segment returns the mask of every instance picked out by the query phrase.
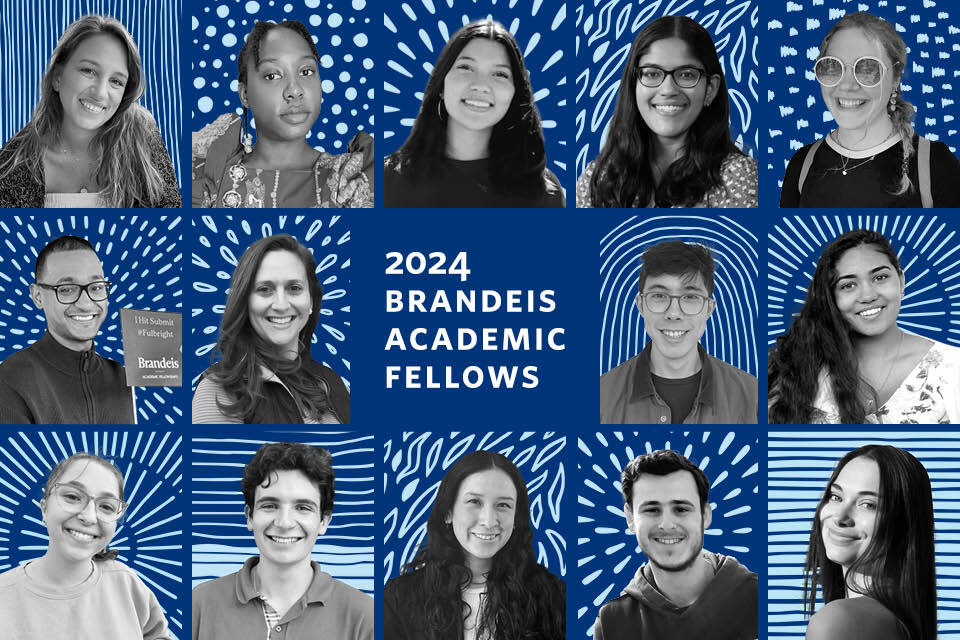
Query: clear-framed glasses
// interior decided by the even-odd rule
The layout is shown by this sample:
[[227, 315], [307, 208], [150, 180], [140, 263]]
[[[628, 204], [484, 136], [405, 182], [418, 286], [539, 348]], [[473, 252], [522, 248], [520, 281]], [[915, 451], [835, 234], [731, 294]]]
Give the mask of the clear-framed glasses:
[[682, 88], [691, 88], [696, 87], [707, 70], [701, 68], [690, 66], [680, 67], [670, 70], [654, 65], [639, 66], [639, 80], [642, 85], [646, 87], [653, 88], [659, 87], [663, 82], [667, 76], [671, 76], [675, 84]]
[[57, 299], [61, 304], [72, 304], [79, 300], [81, 293], [85, 291], [91, 301], [102, 301], [107, 299], [110, 293], [113, 284], [107, 281], [95, 281], [85, 285], [73, 284], [74, 283], [66, 284], [52, 285], [41, 283], [36, 283], [39, 287], [55, 291]]
[[702, 312], [709, 298], [698, 294], [690, 293], [679, 295], [671, 295], [661, 292], [649, 292], [641, 294], [645, 307], [649, 311], [655, 313], [661, 313], [667, 311], [674, 299], [678, 300], [680, 311], [684, 314], [690, 316], [697, 315]]
[[[865, 88], [871, 88], [880, 84], [887, 70], [886, 65], [879, 59], [873, 56], [864, 56], [857, 59], [853, 64], [853, 75], [858, 84]], [[815, 76], [820, 84], [827, 87], [834, 87], [842, 81], [846, 68], [845, 63], [837, 57], [831, 56], [823, 56], [816, 61], [814, 67]]]
[[126, 507], [125, 502], [113, 497], [94, 497], [72, 485], [55, 483], [53, 492], [62, 508], [71, 513], [80, 513], [85, 509], [89, 502], [93, 501], [98, 520], [106, 522], [114, 522], [121, 517]]

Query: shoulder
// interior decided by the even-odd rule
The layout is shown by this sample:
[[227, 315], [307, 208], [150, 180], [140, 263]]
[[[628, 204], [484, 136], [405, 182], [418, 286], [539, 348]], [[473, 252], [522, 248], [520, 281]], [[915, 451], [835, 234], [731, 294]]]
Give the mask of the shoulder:
[[755, 160], [749, 156], [739, 151], [731, 151], [723, 160], [721, 166], [721, 171], [723, 175], [734, 175], [751, 174], [755, 175], [757, 172], [757, 164]]
[[238, 141], [241, 118], [237, 114], [228, 113], [218, 117], [211, 123], [205, 126], [198, 132], [192, 132], [192, 154], [194, 158], [206, 158], [217, 141], [224, 137], [230, 130], [235, 130], [238, 135]]
[[584, 170], [578, 178], [576, 185], [576, 206], [580, 208], [588, 208], [592, 207], [591, 194], [591, 184], [592, 178], [596, 165], [596, 159], [587, 164]]
[[240, 419], [228, 416], [220, 409], [219, 404], [231, 404], [233, 400], [223, 386], [208, 369], [198, 383], [192, 401], [192, 424], [211, 424], [240, 423]]
[[844, 598], [832, 601], [819, 610], [810, 620], [806, 633], [806, 640], [831, 640], [837, 638], [883, 640], [901, 639], [900, 627], [894, 614], [879, 602], [867, 596], [852, 598]]
[[601, 400], [605, 395], [618, 394], [624, 392], [632, 379], [641, 359], [642, 353], [631, 358], [600, 376], [600, 380]]
[[565, 207], [565, 199], [561, 183], [554, 173], [549, 168], [544, 168], [543, 176], [544, 188], [544, 196], [542, 202], [542, 206], [547, 207]]
[[236, 600], [236, 583], [239, 572], [235, 572], [221, 577], [203, 582], [194, 587], [192, 591], [193, 607], [208, 605], [215, 602], [220, 602], [227, 601], [231, 599]]
[[941, 141], [934, 141], [930, 140], [930, 154], [931, 170], [935, 172], [943, 171], [954, 172], [960, 169], [960, 162], [947, 144]]
[[331, 586], [333, 598], [337, 603], [337, 606], [348, 612], [364, 615], [373, 616], [374, 602], [372, 597], [357, 589], [343, 582], [328, 576]]
[[131, 568], [116, 560], [97, 560], [103, 575], [103, 580], [108, 583], [122, 583], [130, 592], [146, 592], [152, 594], [147, 587]]
[[419, 595], [419, 588], [423, 582], [423, 571], [413, 571], [393, 578], [389, 580], [384, 588], [383, 595], [385, 601], [395, 606], [400, 603], [410, 603], [416, 600]]
[[756, 391], [757, 379], [756, 377], [730, 364], [711, 355], [707, 354], [707, 358], [713, 368], [714, 373], [722, 379], [733, 382]]
[[36, 361], [37, 357], [34, 352], [34, 347], [34, 343], [10, 355], [0, 363], [0, 381], [6, 376], [12, 375], [17, 371], [23, 368], [32, 366]]
[[643, 602], [631, 595], [627, 594], [623, 594], [618, 597], [608, 601], [600, 607], [598, 615], [598, 622], [601, 626], [606, 627], [605, 634], [613, 637], [611, 626], [628, 622], [637, 625], [641, 624], [641, 619], [637, 617], [637, 608], [643, 608]]
[[0, 573], [0, 589], [15, 588], [23, 581], [26, 575], [22, 565], [13, 568], [4, 572]]

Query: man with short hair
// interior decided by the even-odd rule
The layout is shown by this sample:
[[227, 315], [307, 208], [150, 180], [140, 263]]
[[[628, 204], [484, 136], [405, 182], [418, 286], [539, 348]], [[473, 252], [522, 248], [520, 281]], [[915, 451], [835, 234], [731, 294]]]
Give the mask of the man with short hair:
[[260, 555], [248, 559], [239, 571], [198, 585], [192, 592], [192, 639], [199, 640], [303, 640], [322, 637], [340, 640], [373, 640], [374, 615], [372, 598], [323, 572], [311, 558], [316, 540], [329, 526], [334, 505], [334, 475], [329, 451], [299, 443], [269, 443], [262, 446], [243, 470], [242, 488], [248, 529], [253, 533]]
[[714, 259], [707, 247], [675, 240], [658, 243], [644, 252], [636, 300], [649, 341], [641, 353], [600, 377], [600, 423], [605, 424], [655, 424], [678, 423], [718, 424], [755, 424], [758, 420], [758, 394], [756, 378], [708, 354], [699, 341], [716, 306], [714, 298]]
[[107, 315], [110, 284], [92, 245], [81, 237], [67, 235], [52, 240], [37, 255], [34, 273], [35, 281], [29, 288], [31, 302], [44, 313], [47, 324], [46, 332], [38, 341], [9, 357], [0, 364], [0, 423], [83, 424], [135, 424], [134, 392], [127, 384], [123, 365], [95, 353], [94, 341]]
[[758, 637], [758, 577], [731, 557], [703, 551], [704, 532], [711, 522], [712, 513], [708, 498], [708, 482], [704, 473], [688, 459], [671, 450], [660, 450], [634, 458], [623, 471], [621, 480], [626, 522], [648, 560], [637, 572], [621, 596], [603, 605], [594, 627], [594, 640], [753, 640]]

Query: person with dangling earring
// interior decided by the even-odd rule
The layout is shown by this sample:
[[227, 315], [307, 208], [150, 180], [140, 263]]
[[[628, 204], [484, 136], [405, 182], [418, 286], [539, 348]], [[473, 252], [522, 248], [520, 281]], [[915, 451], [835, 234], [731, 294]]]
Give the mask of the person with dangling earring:
[[319, 116], [322, 100], [319, 54], [305, 26], [297, 21], [261, 22], [255, 24], [238, 56], [238, 91], [242, 105], [242, 114], [225, 114], [193, 135], [193, 207], [258, 208], [373, 207], [373, 138], [365, 132], [358, 133], [349, 144], [345, 154], [330, 154], [310, 146], [306, 138]]

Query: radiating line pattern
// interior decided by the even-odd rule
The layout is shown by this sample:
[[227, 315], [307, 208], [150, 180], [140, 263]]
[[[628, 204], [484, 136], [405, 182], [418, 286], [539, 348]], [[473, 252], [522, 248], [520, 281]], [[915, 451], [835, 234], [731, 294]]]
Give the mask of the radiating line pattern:
[[709, 32], [715, 43], [728, 88], [730, 102], [731, 134], [738, 145], [754, 157], [759, 147], [759, 128], [754, 116], [759, 110], [758, 48], [759, 42], [759, 0], [609, 0], [578, 3], [575, 15], [577, 72], [576, 83], [576, 171], [578, 176], [602, 148], [614, 110], [624, 67], [637, 34], [651, 21], [664, 15], [684, 15], [697, 21]]
[[[224, 113], [243, 113], [238, 91], [238, 55], [256, 21], [297, 20], [304, 24], [314, 40], [319, 56], [323, 103], [319, 117], [307, 137], [308, 143], [320, 150], [332, 153], [344, 153], [351, 138], [361, 129], [374, 135], [374, 98], [373, 73], [375, 58], [370, 41], [376, 27], [376, 14], [369, 0], [339, 0], [333, 3], [316, 0], [258, 0], [223, 0], [218, 2], [192, 3], [190, 29], [191, 67], [190, 76], [192, 99], [188, 99], [193, 131], [198, 131]], [[251, 125], [255, 132], [255, 119], [251, 118]]]
[[631, 216], [615, 224], [600, 240], [600, 302], [602, 322], [600, 336], [600, 375], [641, 352], [648, 340], [635, 299], [638, 292], [638, 280], [642, 265], [642, 253], [651, 246], [665, 241], [676, 240], [708, 246], [714, 255], [716, 308], [707, 324], [701, 343], [711, 355], [753, 375], [758, 376], [758, 364], [754, 333], [758, 310], [756, 283], [758, 276], [758, 240], [755, 234], [740, 222], [730, 217], [670, 216]]
[[156, 596], [176, 637], [190, 637], [189, 600], [185, 603], [179, 598], [183, 588], [182, 537], [183, 515], [181, 509], [183, 470], [182, 436], [172, 432], [112, 431], [104, 427], [99, 430], [63, 430], [13, 433], [0, 440], [0, 573], [43, 555], [47, 547], [48, 533], [41, 516], [40, 503], [47, 477], [58, 462], [77, 452], [88, 452], [108, 459], [123, 475], [127, 511], [118, 523], [110, 548], [119, 550], [118, 560], [134, 571]]
[[347, 337], [350, 332], [350, 230], [345, 219], [339, 214], [312, 215], [295, 215], [263, 216], [250, 220], [230, 215], [205, 215], [193, 218], [192, 225], [197, 239], [192, 256], [194, 279], [190, 327], [193, 355], [185, 365], [194, 389], [201, 373], [211, 364], [211, 354], [214, 350], [233, 272], [244, 251], [256, 240], [274, 234], [290, 234], [312, 251], [317, 265], [317, 276], [323, 288], [323, 301], [316, 330], [312, 340], [311, 354], [315, 360], [329, 366], [341, 376], [348, 387], [351, 363], [347, 348]]
[[566, 19], [567, 3], [562, 0], [547, 3], [542, 0], [455, 0], [414, 0], [410, 2], [384, 3], [383, 19], [388, 39], [396, 40], [396, 50], [389, 49], [384, 76], [384, 89], [382, 125], [384, 143], [382, 155], [390, 155], [406, 141], [421, 105], [424, 91], [437, 58], [452, 34], [469, 22], [490, 17], [504, 25], [515, 38], [524, 57], [544, 131], [548, 168], [555, 173], [563, 185], [568, 184], [568, 132], [566, 70], [569, 60], [569, 34]]
[[738, 434], [732, 431], [700, 432], [671, 431], [656, 436], [639, 432], [597, 432], [577, 439], [577, 527], [577, 574], [581, 587], [578, 591], [576, 632], [569, 635], [573, 638], [593, 637], [593, 627], [601, 606], [606, 602], [619, 596], [646, 559], [626, 524], [620, 479], [623, 470], [634, 457], [662, 449], [671, 449], [685, 456], [704, 471], [710, 483], [709, 500], [713, 512], [712, 523], [705, 532], [704, 549], [732, 556], [756, 573], [761, 573], [764, 560], [761, 532], [753, 527], [756, 514], [765, 512], [758, 494], [760, 451], [757, 436], [746, 431]]
[[181, 3], [177, 0], [70, 0], [0, 0], [0, 38], [8, 53], [0, 63], [0, 88], [4, 97], [0, 110], [0, 138], [4, 143], [27, 124], [38, 101], [40, 84], [49, 59], [66, 27], [80, 17], [91, 14], [111, 15], [124, 25], [139, 47], [146, 91], [140, 102], [154, 117], [169, 153], [181, 188], [184, 183], [179, 151], [182, 121], [179, 25]]
[[812, 69], [822, 41], [829, 30], [844, 14], [866, 11], [893, 24], [908, 48], [907, 68], [901, 80], [902, 97], [917, 108], [914, 125], [919, 134], [932, 140], [942, 140], [956, 153], [958, 143], [956, 113], [955, 83], [960, 71], [960, 31], [956, 27], [959, 12], [955, 3], [926, 0], [922, 2], [888, 2], [884, 0], [859, 0], [855, 3], [839, 0], [808, 2], [781, 0], [764, 13], [767, 37], [775, 45], [768, 48], [770, 56], [764, 83], [770, 110], [767, 162], [763, 184], [782, 184], [786, 165], [799, 148], [823, 137], [837, 126], [826, 106]]
[[426, 537], [426, 526], [440, 482], [454, 463], [469, 452], [480, 450], [499, 452], [516, 464], [526, 482], [530, 503], [530, 515], [534, 550], [538, 562], [560, 578], [565, 578], [568, 571], [567, 544], [560, 527], [562, 500], [565, 490], [566, 472], [562, 455], [568, 436], [555, 432], [445, 433], [405, 432], [383, 442], [383, 495], [384, 530], [382, 534], [382, 561], [384, 582], [401, 574], [404, 566], [411, 561]]
[[[29, 285], [34, 282], [34, 267], [38, 252], [52, 240], [64, 235], [75, 235], [87, 239], [94, 247], [103, 266], [105, 276], [115, 285], [109, 300], [108, 313], [96, 341], [96, 350], [103, 356], [123, 362], [120, 309], [129, 308], [182, 313], [182, 218], [178, 216], [120, 216], [110, 219], [86, 213], [57, 216], [0, 215], [0, 356], [1, 360], [37, 341], [46, 331], [45, 315], [30, 300]], [[183, 415], [175, 399], [176, 387], [141, 387], [136, 390], [138, 423], [171, 425]]]
[[[920, 460], [929, 474], [933, 491], [938, 602], [938, 639], [955, 640], [960, 637], [960, 611], [957, 606], [960, 595], [960, 531], [957, 524], [960, 514], [958, 504], [960, 477], [957, 461], [960, 456], [960, 434], [922, 431], [873, 433], [833, 431], [829, 432], [770, 432], [768, 443], [768, 595], [767, 599], [768, 637], [772, 640], [803, 640], [807, 622], [803, 614], [803, 569], [814, 513], [836, 463], [848, 452], [866, 444], [888, 444], [908, 451]], [[817, 609], [823, 604], [818, 600]]]
[[192, 585], [238, 571], [247, 558], [259, 554], [251, 531], [247, 531], [241, 481], [244, 467], [253, 457], [259, 447], [267, 442], [300, 442], [327, 449], [331, 453], [335, 480], [334, 510], [330, 525], [314, 546], [312, 558], [333, 577], [374, 596], [374, 497], [376, 479], [374, 473], [374, 437], [353, 432], [315, 432], [278, 430], [233, 437], [195, 435], [191, 441], [192, 557]]
[[960, 243], [956, 241], [957, 223], [950, 218], [916, 215], [846, 215], [786, 217], [776, 222], [768, 235], [768, 260], [767, 279], [768, 289], [767, 345], [772, 346], [778, 336], [785, 332], [802, 307], [818, 260], [824, 248], [841, 234], [852, 229], [869, 229], [879, 232], [889, 240], [898, 257], [906, 279], [906, 290], [897, 323], [903, 330], [936, 340], [960, 346], [960, 280]]

